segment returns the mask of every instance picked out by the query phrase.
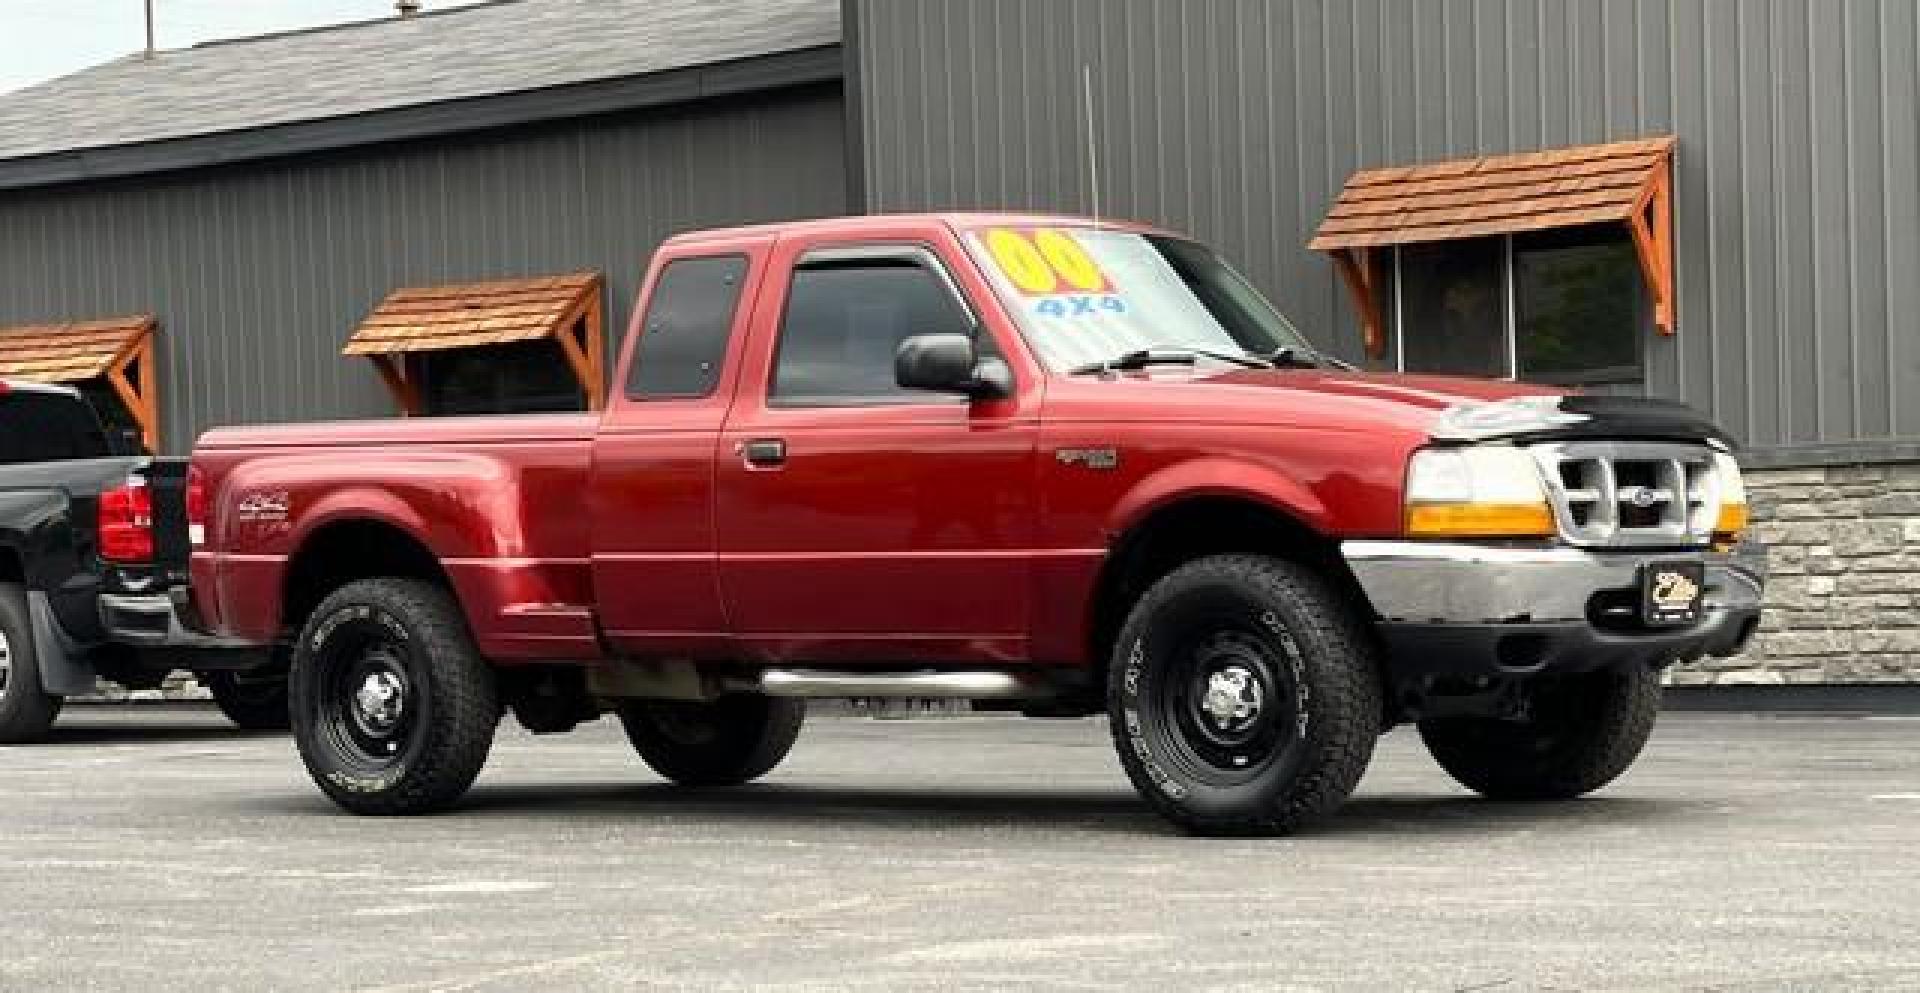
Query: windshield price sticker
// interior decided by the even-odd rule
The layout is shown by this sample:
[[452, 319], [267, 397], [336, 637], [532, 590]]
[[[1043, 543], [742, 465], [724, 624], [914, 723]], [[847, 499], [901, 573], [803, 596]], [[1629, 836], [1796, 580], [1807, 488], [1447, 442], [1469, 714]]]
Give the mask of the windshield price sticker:
[[1030, 309], [1039, 316], [1060, 319], [1087, 318], [1127, 313], [1128, 307], [1098, 263], [1074, 237], [1060, 230], [1043, 228], [1025, 232], [1002, 228], [988, 231], [984, 239], [987, 250], [1009, 282], [1025, 296], [1037, 298]]
[[1033, 311], [1040, 316], [1054, 318], [1078, 318], [1125, 314], [1128, 309], [1126, 303], [1120, 296], [1113, 294], [1099, 295], [1062, 295], [1043, 298], [1033, 305]]

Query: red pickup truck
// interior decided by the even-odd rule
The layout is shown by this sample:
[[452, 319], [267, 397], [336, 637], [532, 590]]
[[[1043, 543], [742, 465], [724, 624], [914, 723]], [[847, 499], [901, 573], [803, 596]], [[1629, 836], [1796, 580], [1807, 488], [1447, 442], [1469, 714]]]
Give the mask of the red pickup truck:
[[560, 732], [613, 711], [648, 766], [693, 787], [740, 783], [771, 771], [795, 742], [808, 698], [959, 698], [1035, 716], [1108, 715], [1121, 763], [1144, 798], [1195, 833], [1279, 833], [1335, 809], [1355, 787], [1383, 730], [1413, 722], [1439, 763], [1465, 786], [1497, 798], [1564, 798], [1602, 787], [1633, 762], [1652, 728], [1663, 666], [1740, 649], [1757, 624], [1765, 555], [1744, 536], [1747, 504], [1729, 439], [1682, 405], [1504, 383], [1355, 372], [1319, 354], [1266, 300], [1203, 245], [1147, 226], [1047, 216], [959, 214], [832, 219], [688, 234], [670, 240], [651, 262], [605, 412], [239, 428], [211, 431], [194, 452], [213, 510], [192, 568], [196, 615], [223, 637], [293, 646], [290, 698], [299, 749], [319, 788], [351, 812], [398, 815], [448, 807], [472, 785], [506, 710], [533, 732]]

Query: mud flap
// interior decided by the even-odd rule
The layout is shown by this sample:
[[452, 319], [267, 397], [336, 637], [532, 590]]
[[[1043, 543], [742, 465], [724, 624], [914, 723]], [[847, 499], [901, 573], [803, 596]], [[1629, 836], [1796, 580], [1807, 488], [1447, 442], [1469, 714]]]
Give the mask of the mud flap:
[[42, 691], [53, 696], [72, 696], [90, 693], [95, 689], [95, 674], [79, 647], [60, 628], [45, 593], [38, 591], [28, 591], [28, 602]]

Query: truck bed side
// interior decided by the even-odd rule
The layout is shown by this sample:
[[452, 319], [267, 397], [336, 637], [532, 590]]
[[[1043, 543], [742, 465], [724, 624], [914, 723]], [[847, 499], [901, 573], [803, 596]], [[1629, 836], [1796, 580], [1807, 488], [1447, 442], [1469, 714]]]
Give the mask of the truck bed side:
[[597, 657], [599, 647], [591, 604], [588, 516], [583, 506], [595, 419], [586, 414], [344, 423], [215, 431], [203, 438], [194, 458], [206, 477], [212, 512], [207, 544], [194, 555], [193, 571], [199, 610], [214, 629], [254, 642], [275, 641], [330, 587], [330, 575], [362, 568], [369, 557], [443, 573], [458, 595], [483, 653], [501, 661]]

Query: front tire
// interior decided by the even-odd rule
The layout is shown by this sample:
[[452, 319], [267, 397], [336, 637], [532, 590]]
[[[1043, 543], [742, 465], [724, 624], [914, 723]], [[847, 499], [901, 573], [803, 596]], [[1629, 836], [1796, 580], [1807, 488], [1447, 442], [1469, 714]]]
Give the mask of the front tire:
[[1330, 813], [1351, 794], [1368, 764], [1381, 727], [1380, 671], [1372, 642], [1349, 602], [1318, 574], [1298, 564], [1260, 556], [1224, 555], [1195, 560], [1161, 579], [1137, 602], [1119, 636], [1109, 677], [1108, 700], [1114, 743], [1125, 771], [1141, 795], [1169, 820], [1195, 834], [1277, 836]]
[[44, 740], [62, 706], [64, 698], [43, 692], [25, 587], [0, 583], [0, 745], [32, 743]]
[[487, 760], [501, 713], [495, 677], [478, 652], [455, 600], [445, 589], [413, 579], [381, 578], [350, 583], [327, 597], [310, 617], [297, 641], [289, 683], [293, 727], [300, 754], [315, 783], [339, 806], [358, 815], [405, 815], [435, 812], [451, 806], [468, 790]]
[[1514, 717], [1462, 716], [1430, 719], [1419, 723], [1420, 735], [1437, 763], [1460, 784], [1489, 798], [1508, 800], [1569, 799], [1597, 790], [1623, 774], [1639, 756], [1655, 723], [1663, 692], [1659, 671], [1637, 666], [1576, 675], [1538, 678], [1523, 689], [1523, 711]]
[[619, 717], [632, 746], [646, 764], [658, 774], [678, 784], [693, 787], [735, 786], [758, 778], [773, 770], [789, 753], [805, 720], [805, 701], [739, 693], [710, 702], [628, 701], [619, 707]]

